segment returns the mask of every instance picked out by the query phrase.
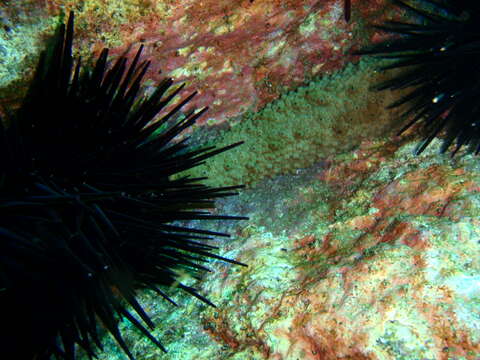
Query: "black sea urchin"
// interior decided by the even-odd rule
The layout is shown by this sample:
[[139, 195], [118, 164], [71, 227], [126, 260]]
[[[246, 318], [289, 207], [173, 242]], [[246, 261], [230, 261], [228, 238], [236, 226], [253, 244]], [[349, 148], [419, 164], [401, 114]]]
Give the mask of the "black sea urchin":
[[362, 54], [373, 54], [393, 61], [381, 69], [405, 68], [400, 74], [377, 86], [377, 90], [411, 88], [408, 93], [389, 105], [391, 109], [407, 103], [407, 109], [402, 116], [407, 121], [400, 134], [417, 122], [422, 122], [425, 127], [427, 135], [416, 149], [416, 154], [420, 154], [440, 132], [445, 130], [446, 137], [440, 151], [444, 153], [455, 141], [452, 156], [464, 145], [468, 145], [471, 152], [480, 153], [480, 0], [391, 0], [418, 18], [418, 23], [390, 21], [375, 27], [395, 36], [360, 52]]
[[[20, 109], [8, 118], [8, 127], [0, 123], [0, 301], [1, 315], [0, 354], [14, 360], [75, 359], [75, 346], [82, 347], [91, 358], [102, 345], [97, 328], [97, 321], [112, 335], [130, 359], [134, 359], [118, 329], [119, 319], [126, 319], [159, 347], [164, 348], [150, 333], [153, 323], [137, 301], [135, 291], [141, 288], [152, 289], [168, 301], [173, 302], [160, 288], [174, 284], [179, 272], [197, 276], [208, 269], [200, 264], [211, 257], [243, 266], [238, 262], [215, 255], [205, 241], [213, 236], [229, 236], [225, 234], [179, 225], [175, 220], [246, 219], [242, 217], [214, 215], [206, 210], [213, 207], [213, 199], [233, 195], [240, 186], [212, 188], [201, 184], [202, 179], [177, 175], [183, 171], [202, 164], [204, 160], [234, 147], [189, 149], [185, 141], [174, 141], [175, 136], [193, 124], [207, 109], [187, 111], [183, 119], [158, 132], [195, 94], [186, 97], [156, 122], [150, 122], [181, 90], [181, 86], [171, 91], [172, 80], [162, 81], [151, 96], [139, 100], [140, 83], [150, 63], [139, 61], [141, 47], [129, 67], [125, 58], [119, 58], [112, 67], [107, 66], [108, 51], [104, 49], [91, 72], [82, 68], [79, 60], [74, 64], [71, 53], [73, 30], [73, 13], [65, 26], [60, 26], [49, 54], [42, 54], [33, 82]], [[178, 287], [208, 304], [213, 305], [194, 289], [180, 283]]]

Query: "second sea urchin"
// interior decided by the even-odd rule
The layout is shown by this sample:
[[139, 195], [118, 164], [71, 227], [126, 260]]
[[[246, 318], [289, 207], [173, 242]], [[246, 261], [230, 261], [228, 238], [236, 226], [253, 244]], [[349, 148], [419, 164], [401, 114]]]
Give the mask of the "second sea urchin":
[[[142, 80], [150, 62], [140, 62], [141, 48], [128, 66], [125, 58], [119, 58], [112, 66], [108, 67], [108, 50], [103, 50], [91, 72], [72, 57], [73, 17], [71, 13], [67, 26], [61, 24], [50, 52], [42, 55], [32, 84], [20, 109], [8, 118], [8, 127], [0, 122], [0, 286], [1, 329], [0, 342], [2, 354], [18, 360], [75, 359], [75, 346], [81, 346], [91, 358], [102, 345], [97, 327], [100, 323], [115, 339], [130, 359], [134, 358], [118, 329], [119, 320], [126, 319], [159, 347], [164, 348], [151, 334], [153, 323], [136, 299], [136, 289], [151, 289], [173, 304], [166, 288], [177, 283], [178, 273], [187, 273], [196, 278], [209, 269], [202, 264], [210, 258], [243, 265], [239, 262], [213, 254], [214, 247], [205, 242], [213, 237], [229, 235], [178, 224], [177, 221], [246, 219], [238, 216], [215, 215], [209, 212], [215, 198], [234, 195], [241, 186], [213, 188], [202, 184], [201, 179], [180, 175], [183, 171], [202, 164], [206, 159], [239, 145], [235, 144], [220, 149], [210, 148], [191, 149], [184, 140], [175, 142], [175, 137], [193, 124], [206, 110], [187, 110], [182, 118], [172, 125], [167, 124], [194, 95], [187, 96], [167, 112], [166, 108], [183, 87], [171, 90], [172, 81], [168, 79], [159, 84], [153, 94], [143, 99], [139, 97]], [[208, 304], [214, 305], [194, 289], [179, 282], [178, 287]], [[161, 112], [161, 119], [151, 122]]]
[[417, 147], [416, 154], [421, 153], [438, 134], [445, 130], [446, 137], [440, 152], [445, 152], [453, 143], [452, 157], [463, 145], [468, 145], [470, 150], [476, 153], [480, 151], [480, 66], [480, 2], [475, 0], [391, 0], [419, 20], [410, 22], [387, 21], [385, 24], [376, 26], [379, 30], [392, 34], [393, 36], [360, 52], [391, 60], [389, 64], [383, 67], [384, 70], [399, 68], [404, 69], [391, 79], [377, 86], [377, 90], [386, 90], [409, 89], [407, 93], [389, 106], [391, 109], [407, 103], [407, 109], [403, 114], [406, 124], [400, 132], [401, 133], [417, 122], [423, 123], [427, 134], [422, 143]]

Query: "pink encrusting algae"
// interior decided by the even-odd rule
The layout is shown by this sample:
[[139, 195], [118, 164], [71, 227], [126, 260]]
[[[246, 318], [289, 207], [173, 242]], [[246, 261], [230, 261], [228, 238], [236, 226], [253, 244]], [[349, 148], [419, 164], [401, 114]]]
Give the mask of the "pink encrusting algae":
[[[45, 8], [48, 14], [53, 15], [75, 9], [77, 18], [76, 44], [83, 59], [97, 55], [105, 47], [109, 47], [112, 55], [125, 55], [126, 50], [145, 44], [144, 58], [151, 59], [152, 64], [146, 78], [156, 83], [166, 76], [173, 77], [176, 81], [189, 83], [188, 89], [197, 89], [198, 94], [193, 103], [196, 107], [209, 106], [210, 110], [198, 123], [219, 124], [238, 116], [247, 110], [257, 110], [287, 90], [304, 83], [314, 76], [338, 70], [354, 58], [348, 53], [354, 45], [358, 45], [359, 37], [353, 35], [363, 29], [365, 17], [377, 15], [383, 7], [375, 1], [369, 2], [352, 1], [353, 19], [347, 24], [343, 18], [343, 0], [321, 0], [281, 1], [277, 0], [231, 1], [198, 0], [186, 2], [172, 2], [136, 0], [129, 2], [89, 0], [81, 3], [68, 0], [50, 0], [42, 3], [30, 2], [24, 6]], [[133, 56], [136, 51], [130, 51], [127, 56]]]
[[418, 158], [408, 155], [414, 145], [405, 141], [391, 144], [366, 142], [357, 150], [348, 155], [334, 156], [318, 168], [305, 171], [310, 175], [291, 176], [296, 188], [282, 188], [277, 179], [246, 196], [246, 201], [266, 201], [261, 198], [275, 192], [276, 202], [267, 206], [276, 210], [257, 209], [241, 249], [231, 251], [251, 266], [232, 275], [235, 280], [214, 280], [205, 288], [215, 295], [219, 285], [232, 284], [238, 292], [221, 305], [222, 310], [212, 311], [203, 320], [216, 340], [221, 343], [235, 343], [235, 351], [246, 358], [265, 359], [308, 359], [325, 360], [342, 358], [357, 359], [477, 359], [480, 355], [480, 348], [476, 321], [480, 270], [480, 262], [477, 255], [480, 232], [477, 221], [480, 177], [478, 169], [472, 172], [472, 158], [455, 165], [453, 171], [447, 161], [440, 161], [433, 151]]
[[[480, 238], [478, 215], [480, 211], [480, 172], [473, 156], [468, 156], [453, 164], [428, 148], [420, 157], [411, 154], [416, 144], [410, 139], [403, 138], [390, 141], [365, 141], [354, 151], [330, 157], [308, 169], [303, 169], [294, 175], [276, 177], [262, 182], [240, 195], [238, 201], [222, 204], [229, 210], [241, 207], [250, 218], [249, 224], [236, 229], [236, 241], [222, 245], [222, 254], [249, 264], [247, 269], [218, 264], [213, 265], [218, 276], [207, 277], [201, 285], [202, 291], [217, 305], [216, 309], [198, 310], [194, 303], [189, 303], [185, 312], [170, 315], [162, 326], [168, 335], [168, 346], [178, 359], [266, 359], [270, 360], [399, 359], [478, 359], [480, 355], [478, 324], [478, 293], [480, 277], [480, 261], [477, 255]], [[159, 317], [165, 314], [165, 307], [150, 295], [143, 297]]]
[[[50, 0], [46, 2], [29, 1], [27, 6], [41, 6], [47, 17], [75, 8], [77, 16], [78, 52], [83, 57], [98, 53], [106, 45], [116, 57], [141, 43], [145, 45], [144, 58], [153, 61], [147, 76], [151, 87], [166, 75], [189, 84], [181, 95], [198, 90], [194, 103], [197, 107], [209, 106], [208, 115], [201, 118], [200, 125], [237, 125], [216, 138], [219, 146], [245, 139], [245, 144], [204, 166], [205, 173], [196, 174], [227, 185], [245, 183], [251, 187], [235, 200], [220, 203], [220, 213], [238, 212], [250, 217], [248, 225], [231, 229], [237, 239], [221, 244], [221, 255], [250, 265], [245, 269], [218, 263], [210, 264], [219, 276], [207, 276], [201, 283], [191, 282], [218, 307], [208, 310], [180, 297], [175, 301], [188, 305], [181, 311], [174, 311], [151, 293], [141, 295], [145, 308], [159, 326], [156, 332], [170, 353], [165, 356], [135, 334], [127, 333], [138, 360], [155, 359], [210, 360], [215, 359], [298, 360], [372, 359], [439, 360], [480, 358], [480, 260], [479, 253], [480, 229], [480, 172], [477, 159], [469, 155], [453, 161], [437, 156], [434, 145], [418, 157], [412, 156], [416, 127], [402, 137], [381, 138], [398, 125], [392, 121], [399, 115], [383, 109], [398, 94], [368, 92], [369, 86], [385, 75], [374, 73], [372, 64], [357, 61], [348, 52], [360, 43], [382, 38], [365, 27], [368, 22], [380, 20], [386, 10], [385, 0], [351, 0], [351, 18], [345, 22], [345, 0], [283, 0], [99, 1]], [[120, 359], [107, 339], [106, 350], [99, 359]]]

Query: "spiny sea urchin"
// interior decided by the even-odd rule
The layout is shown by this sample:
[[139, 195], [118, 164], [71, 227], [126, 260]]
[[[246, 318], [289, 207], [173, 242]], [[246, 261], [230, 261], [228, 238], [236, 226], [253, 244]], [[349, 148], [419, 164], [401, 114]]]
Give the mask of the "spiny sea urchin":
[[406, 22], [388, 21], [383, 25], [375, 26], [381, 30], [395, 35], [387, 40], [358, 52], [362, 54], [372, 54], [392, 61], [381, 69], [405, 68], [400, 74], [377, 86], [377, 90], [411, 88], [408, 93], [388, 106], [394, 108], [407, 103], [407, 110], [401, 115], [404, 120], [409, 120], [400, 132], [400, 134], [417, 122], [422, 122], [425, 127], [427, 135], [416, 149], [416, 154], [421, 153], [438, 134], [445, 129], [446, 137], [440, 150], [443, 154], [455, 141], [452, 156], [464, 145], [469, 145], [469, 151], [480, 152], [480, 108], [478, 100], [480, 96], [480, 16], [480, 1], [472, 0], [391, 0], [396, 4], [418, 18], [419, 22]]
[[[119, 319], [127, 319], [159, 348], [164, 348], [150, 333], [153, 323], [137, 301], [135, 290], [142, 288], [151, 289], [170, 302], [174, 303], [163, 289], [175, 283], [178, 273], [187, 273], [195, 277], [210, 270], [201, 264], [210, 258], [243, 265], [236, 261], [215, 255], [206, 240], [227, 234], [179, 225], [178, 220], [247, 219], [243, 217], [216, 215], [209, 212], [215, 198], [234, 195], [239, 186], [213, 188], [202, 184], [203, 179], [177, 175], [183, 171], [202, 164], [204, 160], [236, 146], [240, 143], [218, 149], [212, 148], [189, 149], [185, 140], [173, 141], [178, 134], [193, 124], [206, 111], [191, 109], [173, 125], [165, 126], [196, 93], [189, 95], [167, 112], [165, 108], [183, 87], [170, 90], [173, 80], [167, 79], [160, 83], [151, 96], [140, 99], [141, 82], [150, 62], [140, 62], [141, 48], [129, 66], [123, 57], [108, 67], [108, 50], [103, 50], [91, 72], [83, 66], [72, 58], [73, 18], [71, 13], [67, 25], [60, 26], [49, 54], [42, 53], [32, 84], [20, 109], [8, 118], [8, 127], [0, 122], [0, 263], [1, 353], [17, 360], [75, 359], [75, 346], [81, 346], [91, 358], [102, 345], [97, 328], [97, 321], [110, 332], [130, 359], [134, 358], [118, 329]], [[178, 287], [208, 304], [214, 305], [194, 289], [180, 283]], [[151, 122], [160, 111], [166, 112], [158, 121]]]

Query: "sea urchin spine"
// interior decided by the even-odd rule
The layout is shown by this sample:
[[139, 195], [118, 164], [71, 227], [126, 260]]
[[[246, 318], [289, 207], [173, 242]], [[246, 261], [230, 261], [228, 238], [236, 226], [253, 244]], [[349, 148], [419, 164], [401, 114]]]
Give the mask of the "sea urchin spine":
[[[134, 358], [118, 329], [119, 320], [126, 319], [159, 347], [164, 348], [151, 334], [153, 323], [135, 298], [137, 289], [151, 289], [174, 304], [165, 289], [175, 283], [179, 271], [197, 277], [209, 269], [201, 264], [210, 258], [240, 265], [245, 264], [213, 254], [214, 247], [205, 242], [213, 237], [229, 235], [177, 224], [177, 221], [202, 220], [238, 220], [247, 218], [212, 214], [207, 210], [213, 207], [215, 198], [235, 195], [240, 186], [212, 188], [201, 183], [203, 179], [180, 176], [183, 171], [202, 164], [206, 160], [241, 143], [218, 149], [212, 148], [189, 149], [185, 140], [174, 141], [175, 137], [193, 124], [206, 110], [190, 110], [172, 126], [167, 123], [196, 93], [189, 95], [167, 112], [163, 110], [181, 90], [183, 85], [171, 91], [172, 80], [167, 79], [160, 83], [151, 96], [140, 98], [141, 83], [149, 65], [148, 61], [140, 62], [141, 47], [129, 66], [122, 56], [110, 68], [107, 64], [108, 50], [103, 50], [91, 72], [72, 59], [73, 17], [71, 13], [67, 25], [60, 26], [50, 53], [41, 55], [33, 82], [20, 109], [8, 118], [8, 127], [0, 121], [0, 305], [2, 313], [0, 340], [1, 352], [17, 360], [75, 359], [75, 346], [81, 346], [91, 358], [102, 344], [97, 328], [97, 321], [110, 332], [130, 359]], [[194, 289], [180, 283], [178, 287], [210, 305], [214, 305]], [[163, 116], [157, 121], [151, 122], [162, 111]]]
[[371, 54], [391, 61], [388, 65], [384, 66], [384, 70], [398, 68], [404, 69], [400, 74], [377, 86], [378, 90], [412, 89], [388, 107], [394, 108], [404, 104], [409, 104], [402, 117], [409, 122], [400, 130], [400, 134], [417, 122], [422, 122], [428, 134], [417, 149], [416, 154], [421, 153], [439, 133], [445, 130], [446, 136], [440, 152], [444, 152], [454, 143], [452, 157], [463, 145], [469, 145], [469, 149], [476, 153], [480, 152], [480, 74], [480, 1], [470, 0], [391, 0], [396, 4], [420, 20], [416, 23], [389, 21], [382, 25], [375, 26], [380, 30], [395, 35], [385, 41], [358, 52], [362, 54]]

